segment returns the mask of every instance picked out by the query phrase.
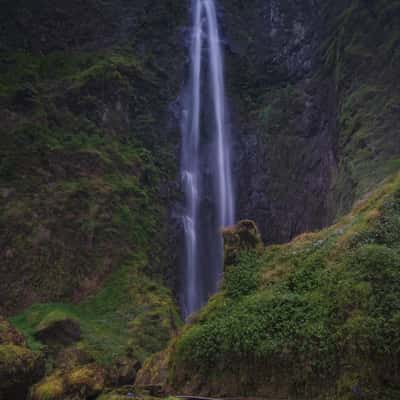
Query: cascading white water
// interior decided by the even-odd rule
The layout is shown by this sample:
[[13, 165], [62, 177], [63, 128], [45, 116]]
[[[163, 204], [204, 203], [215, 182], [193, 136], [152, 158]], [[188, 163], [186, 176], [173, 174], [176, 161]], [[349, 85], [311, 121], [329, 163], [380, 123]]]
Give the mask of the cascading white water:
[[219, 278], [222, 272], [222, 243], [220, 229], [234, 223], [234, 202], [231, 167], [229, 124], [227, 120], [222, 54], [216, 9], [213, 0], [193, 0], [193, 26], [191, 40], [191, 61], [190, 80], [185, 98], [182, 119], [183, 144], [182, 149], [182, 177], [185, 196], [185, 214], [183, 218], [185, 237], [185, 278], [183, 294], [183, 305], [185, 317], [189, 315], [200, 308], [207, 300], [208, 296], [217, 290]]

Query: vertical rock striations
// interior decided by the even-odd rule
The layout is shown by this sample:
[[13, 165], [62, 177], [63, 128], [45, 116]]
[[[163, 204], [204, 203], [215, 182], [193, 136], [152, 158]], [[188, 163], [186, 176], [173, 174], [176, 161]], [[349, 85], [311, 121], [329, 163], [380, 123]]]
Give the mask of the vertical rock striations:
[[273, 1], [255, 1], [250, 8], [240, 1], [225, 3], [226, 11], [224, 17], [228, 51], [228, 73], [233, 112], [233, 123], [237, 140], [236, 173], [238, 177], [238, 217], [254, 219], [260, 228], [263, 238], [267, 243], [288, 241], [297, 234], [323, 227], [332, 221], [333, 215], [329, 202], [329, 193], [333, 175], [336, 168], [336, 103], [334, 86], [332, 80], [315, 76], [320, 64], [319, 51], [323, 38], [321, 26], [322, 13], [320, 4], [314, 0], [298, 3], [271, 0]]

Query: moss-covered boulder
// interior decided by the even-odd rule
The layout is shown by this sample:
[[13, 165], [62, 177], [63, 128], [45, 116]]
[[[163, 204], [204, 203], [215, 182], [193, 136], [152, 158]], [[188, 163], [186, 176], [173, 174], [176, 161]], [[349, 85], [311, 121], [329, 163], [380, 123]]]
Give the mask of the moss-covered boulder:
[[35, 334], [36, 339], [47, 345], [53, 346], [62, 345], [69, 345], [78, 341], [81, 337], [81, 330], [79, 322], [76, 320], [68, 317], [61, 313], [55, 312], [49, 314], [39, 325]]
[[105, 370], [101, 367], [96, 364], [91, 364], [79, 367], [72, 370], [67, 376], [66, 382], [69, 389], [72, 393], [78, 392], [83, 394], [87, 397], [91, 397], [96, 395], [100, 393], [104, 389], [105, 383]]
[[96, 364], [89, 364], [77, 367], [70, 370], [57, 370], [37, 384], [32, 389], [30, 395], [30, 400], [83, 400], [87, 398], [92, 398], [100, 394], [103, 390], [105, 386], [105, 378], [106, 374], [104, 369]]
[[49, 376], [48, 376], [32, 388], [31, 393], [29, 398], [39, 400], [54, 400], [63, 399], [66, 389], [63, 377], [60, 371], [58, 371]]
[[263, 245], [260, 233], [255, 223], [249, 220], [243, 220], [234, 226], [227, 228], [223, 231], [224, 243], [224, 249], [225, 265], [233, 265], [238, 259], [239, 255], [245, 251], [257, 250], [262, 248]]
[[154, 355], [146, 360], [143, 366], [139, 371], [137, 375], [135, 385], [140, 388], [144, 388], [149, 389], [150, 387], [157, 388], [166, 388], [167, 383], [168, 379], [169, 369], [170, 356], [172, 349], [171, 345], [167, 349]]
[[0, 317], [0, 345], [5, 344], [12, 344], [20, 346], [24, 346], [25, 344], [25, 339], [23, 335], [16, 329], [5, 319], [1, 316]]
[[78, 366], [85, 365], [95, 362], [94, 361], [93, 357], [84, 350], [74, 346], [72, 347], [68, 347], [59, 351], [55, 359], [55, 364], [59, 369], [68, 370], [72, 369]]
[[117, 387], [127, 385], [132, 385], [135, 381], [138, 372], [141, 367], [141, 363], [134, 358], [126, 356], [121, 356], [116, 359], [111, 366], [108, 371], [108, 378], [107, 380], [110, 386]]
[[24, 347], [11, 344], [0, 344], [0, 399], [24, 399], [30, 386], [41, 378], [44, 373], [44, 363], [40, 354], [34, 352]]

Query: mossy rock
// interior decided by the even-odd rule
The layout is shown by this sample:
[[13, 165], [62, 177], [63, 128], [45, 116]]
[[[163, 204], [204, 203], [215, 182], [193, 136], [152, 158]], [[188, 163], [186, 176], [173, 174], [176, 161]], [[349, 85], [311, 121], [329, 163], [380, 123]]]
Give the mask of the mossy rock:
[[143, 388], [156, 387], [165, 387], [167, 384], [169, 370], [170, 354], [172, 349], [170, 345], [167, 349], [154, 355], [146, 360], [143, 366], [138, 373], [135, 383], [137, 387]]
[[74, 346], [75, 347], [69, 347], [60, 351], [57, 355], [55, 360], [55, 364], [57, 368], [65, 370], [69, 370], [81, 365], [84, 365], [95, 362], [94, 361], [93, 357], [84, 350]]
[[141, 363], [137, 360], [133, 358], [125, 356], [122, 356], [117, 358], [109, 369], [108, 374], [108, 383], [113, 387], [117, 387], [127, 385], [132, 385], [135, 381], [138, 372], [141, 367]]
[[95, 397], [103, 391], [105, 386], [105, 370], [96, 364], [89, 364], [77, 367], [71, 370], [57, 370], [37, 384], [32, 389], [30, 395], [31, 400], [62, 400], [72, 399], [77, 400]]
[[24, 336], [13, 327], [7, 320], [0, 316], [0, 345], [5, 344], [13, 344], [19, 346], [25, 346], [26, 342]]
[[44, 373], [44, 362], [40, 354], [32, 351], [24, 347], [11, 344], [4, 345], [0, 345], [0, 399], [24, 399], [30, 386], [41, 378]]
[[235, 264], [238, 260], [239, 255], [245, 251], [260, 250], [263, 246], [263, 244], [259, 230], [255, 222], [248, 220], [243, 220], [234, 226], [227, 228], [223, 231], [224, 243], [224, 247], [225, 265], [230, 265]]
[[32, 388], [31, 392], [30, 399], [41, 400], [54, 400], [63, 399], [65, 394], [66, 389], [64, 380], [62, 375], [59, 371], [47, 377]]
[[81, 330], [79, 322], [76, 320], [56, 311], [56, 312], [49, 314], [39, 325], [35, 334], [36, 339], [47, 345], [70, 345], [80, 340], [81, 336]]
[[74, 369], [67, 375], [66, 380], [67, 385], [70, 391], [74, 393], [75, 392], [83, 393], [87, 397], [91, 397], [101, 393], [104, 388], [105, 384], [105, 370], [96, 364], [91, 364]]

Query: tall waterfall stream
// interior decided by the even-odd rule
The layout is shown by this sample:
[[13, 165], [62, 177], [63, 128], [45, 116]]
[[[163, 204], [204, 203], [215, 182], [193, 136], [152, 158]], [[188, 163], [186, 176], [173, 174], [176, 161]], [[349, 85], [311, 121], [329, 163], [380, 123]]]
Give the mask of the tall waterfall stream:
[[229, 124], [226, 106], [223, 59], [216, 8], [214, 0], [192, 0], [193, 16], [190, 49], [190, 77], [185, 93], [182, 114], [182, 149], [181, 172], [185, 198], [185, 212], [183, 218], [185, 241], [185, 271], [183, 290], [183, 314], [188, 316], [200, 308], [207, 300], [209, 296], [217, 291], [222, 272], [223, 260], [223, 245], [221, 235], [221, 228], [233, 224], [235, 212], [231, 165], [231, 144]]

